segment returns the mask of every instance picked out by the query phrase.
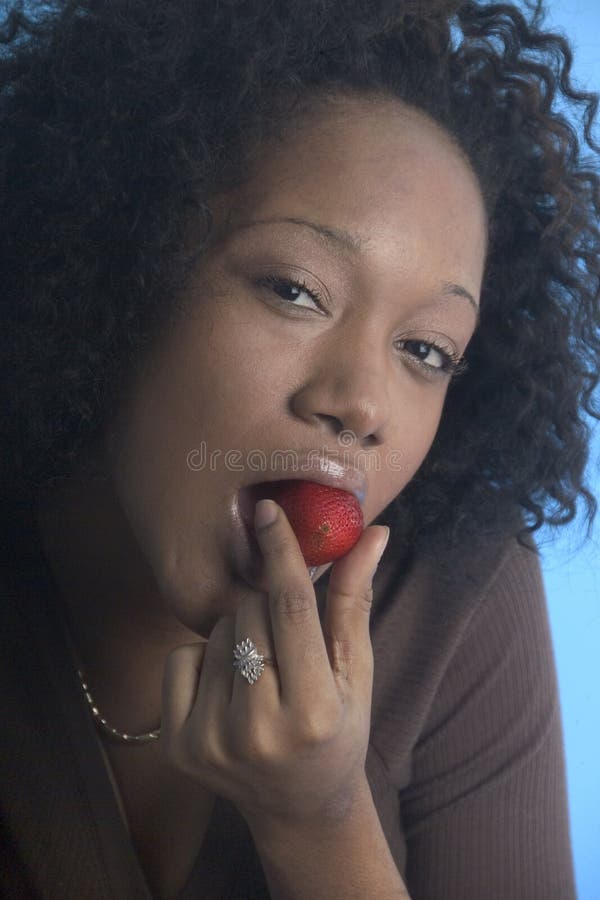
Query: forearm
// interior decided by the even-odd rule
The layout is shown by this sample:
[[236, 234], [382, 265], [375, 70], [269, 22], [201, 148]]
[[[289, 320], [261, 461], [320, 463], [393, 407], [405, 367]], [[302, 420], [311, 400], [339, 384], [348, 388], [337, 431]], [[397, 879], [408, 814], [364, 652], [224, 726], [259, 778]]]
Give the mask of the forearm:
[[397, 869], [381, 826], [368, 784], [349, 817], [340, 822], [317, 828], [281, 827], [266, 833], [253, 830], [253, 835], [269, 887], [271, 900], [337, 900], [362, 900], [366, 897], [376, 897], [380, 900], [411, 900]]

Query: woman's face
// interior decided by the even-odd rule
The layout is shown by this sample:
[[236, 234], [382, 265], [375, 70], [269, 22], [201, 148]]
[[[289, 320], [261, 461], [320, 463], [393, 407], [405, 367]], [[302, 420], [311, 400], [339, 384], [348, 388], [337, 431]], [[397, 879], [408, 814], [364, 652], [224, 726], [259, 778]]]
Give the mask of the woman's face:
[[214, 237], [186, 293], [187, 310], [139, 370], [107, 443], [116, 509], [125, 520], [171, 612], [183, 624], [206, 636], [218, 617], [232, 612], [251, 588], [262, 589], [261, 572], [249, 562], [237, 515], [237, 497], [241, 485], [300, 476], [306, 455], [362, 470], [368, 487], [363, 505], [365, 523], [371, 522], [408, 483], [426, 456], [438, 427], [449, 382], [445, 354], [462, 355], [475, 329], [486, 242], [485, 213], [475, 177], [449, 138], [430, 119], [395, 100], [340, 98], [299, 121], [284, 139], [266, 148], [251, 179], [241, 188], [214, 199]]

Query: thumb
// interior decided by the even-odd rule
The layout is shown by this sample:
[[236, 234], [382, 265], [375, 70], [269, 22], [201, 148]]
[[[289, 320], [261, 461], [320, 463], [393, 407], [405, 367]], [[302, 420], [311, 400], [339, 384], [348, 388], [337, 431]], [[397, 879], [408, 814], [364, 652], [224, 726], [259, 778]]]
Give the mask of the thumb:
[[[324, 619], [324, 629], [334, 673], [341, 665], [348, 673], [348, 666], [355, 670], [355, 663], [362, 659], [371, 659], [371, 651], [369, 631], [369, 619], [372, 602], [372, 581], [389, 538], [389, 527], [376, 525], [366, 528], [355, 546], [343, 557], [333, 564], [329, 581]], [[337, 653], [346, 656], [346, 661], [335, 659]]]

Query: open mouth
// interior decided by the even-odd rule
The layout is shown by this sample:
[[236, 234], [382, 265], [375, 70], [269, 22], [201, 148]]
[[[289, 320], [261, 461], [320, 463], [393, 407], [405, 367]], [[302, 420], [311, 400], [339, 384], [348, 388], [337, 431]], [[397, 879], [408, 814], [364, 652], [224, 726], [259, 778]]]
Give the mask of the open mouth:
[[234, 502], [233, 513], [233, 520], [234, 558], [238, 561], [236, 566], [244, 579], [254, 587], [263, 590], [268, 590], [261, 551], [254, 531], [254, 515], [256, 504], [260, 499], [273, 498], [273, 486], [278, 482], [262, 482], [241, 487], [238, 491]]
[[277, 487], [282, 481], [273, 481], [269, 482], [263, 482], [242, 487], [238, 493], [238, 504], [240, 515], [250, 534], [254, 539], [254, 513], [257, 502], [262, 499], [274, 499]]

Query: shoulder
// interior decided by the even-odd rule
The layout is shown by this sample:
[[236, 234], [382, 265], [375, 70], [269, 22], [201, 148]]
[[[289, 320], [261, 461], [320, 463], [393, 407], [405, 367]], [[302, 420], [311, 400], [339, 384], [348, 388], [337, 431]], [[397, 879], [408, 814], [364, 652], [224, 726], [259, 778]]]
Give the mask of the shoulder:
[[489, 534], [462, 544], [453, 544], [442, 534], [435, 535], [410, 557], [400, 552], [387, 552], [374, 584], [375, 597], [372, 618], [372, 635], [376, 642], [386, 633], [402, 631], [406, 636], [407, 653], [410, 645], [423, 661], [428, 660], [430, 668], [435, 659], [439, 668], [445, 665], [479, 618], [500, 621], [512, 612], [516, 616], [526, 608], [545, 608], [545, 598], [538, 550], [531, 537], [525, 538], [525, 547], [516, 537], [523, 525], [522, 517], [516, 516]]
[[[531, 701], [532, 695], [544, 693], [548, 715], [558, 704], [552, 645], [539, 557], [534, 541], [523, 547], [516, 538], [523, 521], [515, 520], [509, 528], [467, 547], [445, 546], [442, 538], [435, 540], [414, 557], [406, 571], [396, 567], [390, 558], [377, 584], [371, 631], [375, 663], [373, 697], [374, 740], [379, 741], [382, 757], [387, 755], [391, 766], [398, 766], [397, 778], [404, 781], [416, 747], [443, 725], [453, 721], [457, 736], [474, 727], [480, 740], [485, 740], [479, 716], [487, 711], [476, 707], [475, 696], [478, 692], [482, 703], [500, 703], [508, 716]], [[487, 694], [479, 689], [486, 682], [490, 688]], [[454, 715], [460, 706], [465, 716]]]

